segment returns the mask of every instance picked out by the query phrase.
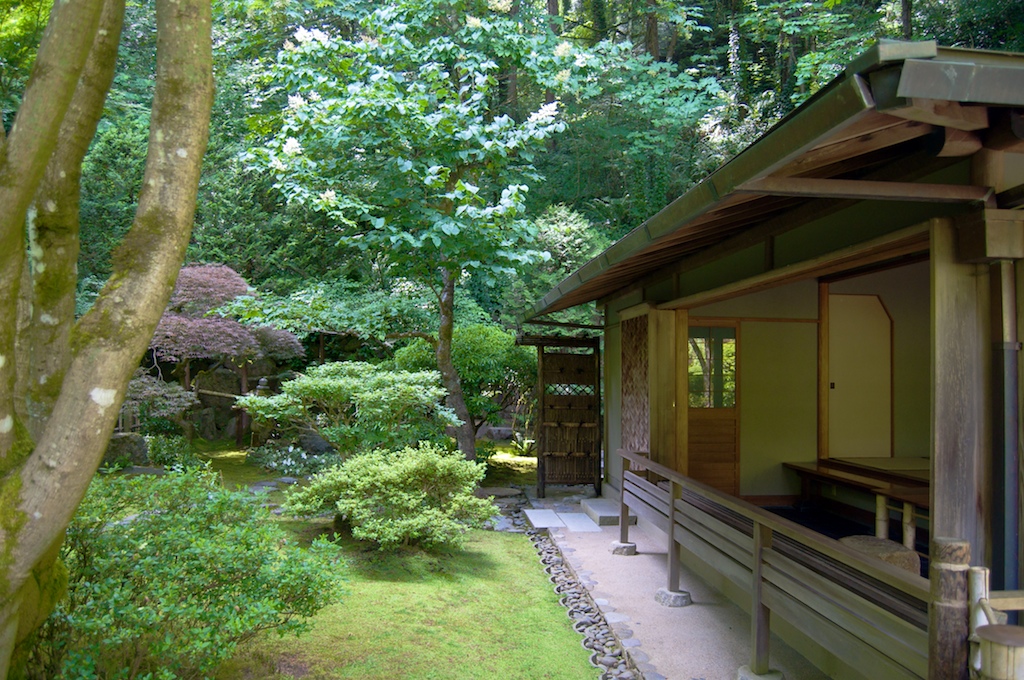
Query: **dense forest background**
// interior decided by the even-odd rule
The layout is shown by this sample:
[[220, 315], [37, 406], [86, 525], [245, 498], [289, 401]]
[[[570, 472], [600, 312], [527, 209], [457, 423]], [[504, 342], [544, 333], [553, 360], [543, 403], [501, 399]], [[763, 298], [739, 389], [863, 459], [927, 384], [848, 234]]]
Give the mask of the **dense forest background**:
[[[430, 279], [431, 270], [446, 269], [452, 276], [457, 324], [491, 322], [513, 327], [522, 313], [560, 279], [670, 202], [839, 73], [850, 59], [878, 39], [933, 39], [946, 46], [1024, 51], [1024, 1], [1015, 0], [709, 0], [690, 4], [664, 0], [492, 0], [488, 2], [413, 2], [215, 0], [214, 42], [217, 95], [188, 261], [227, 264], [264, 292], [263, 315], [291, 300], [293, 314], [310, 316], [306, 325], [334, 331], [335, 353], [380, 352], [386, 338], [436, 332], [445, 320], [436, 313], [445, 283]], [[83, 169], [81, 216], [80, 297], [85, 306], [109, 273], [112, 250], [131, 223], [143, 172], [155, 55], [154, 14], [146, 1], [129, 3], [116, 82]], [[48, 0], [0, 0], [0, 112], [8, 129], [50, 9]], [[426, 101], [458, 101], [449, 120], [408, 115]], [[455, 88], [443, 89], [422, 65], [448, 59]], [[562, 319], [593, 323], [592, 311], [576, 310]], [[436, 180], [438, 192], [417, 194], [410, 188]], [[430, 222], [434, 230], [417, 231], [416, 220]]]

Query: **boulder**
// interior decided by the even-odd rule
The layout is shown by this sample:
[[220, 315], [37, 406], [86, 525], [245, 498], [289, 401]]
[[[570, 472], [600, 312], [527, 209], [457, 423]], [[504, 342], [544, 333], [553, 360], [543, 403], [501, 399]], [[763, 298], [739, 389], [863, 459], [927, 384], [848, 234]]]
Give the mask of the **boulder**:
[[148, 444], [142, 435], [135, 433], [115, 433], [111, 438], [101, 464], [102, 467], [110, 467], [119, 463], [128, 462], [134, 466], [144, 466], [150, 463], [148, 456]]
[[312, 431], [307, 431], [300, 435], [297, 443], [305, 452], [311, 455], [321, 455], [335, 451], [334, 447], [325, 439], [317, 433]]

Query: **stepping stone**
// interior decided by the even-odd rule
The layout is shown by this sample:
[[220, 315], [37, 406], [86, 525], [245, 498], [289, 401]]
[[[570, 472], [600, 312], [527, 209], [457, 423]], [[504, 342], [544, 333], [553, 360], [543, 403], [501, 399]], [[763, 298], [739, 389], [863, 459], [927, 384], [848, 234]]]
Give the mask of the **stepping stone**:
[[[620, 510], [619, 502], [610, 499], [602, 498], [593, 498], [591, 499], [584, 499], [581, 503], [582, 509], [593, 521], [602, 526], [614, 526], [619, 524]], [[636, 524], [636, 516], [631, 513], [628, 516], [629, 520], [629, 524]]]
[[536, 529], [549, 528], [560, 528], [566, 526], [558, 514], [551, 510], [541, 509], [525, 509], [524, 512], [530, 525]]
[[480, 487], [474, 490], [474, 495], [480, 498], [486, 498], [490, 496], [497, 498], [519, 496], [522, 492], [522, 490], [514, 488], [498, 487]]
[[602, 532], [601, 527], [596, 524], [590, 517], [583, 513], [557, 513], [567, 530], [575, 532]]

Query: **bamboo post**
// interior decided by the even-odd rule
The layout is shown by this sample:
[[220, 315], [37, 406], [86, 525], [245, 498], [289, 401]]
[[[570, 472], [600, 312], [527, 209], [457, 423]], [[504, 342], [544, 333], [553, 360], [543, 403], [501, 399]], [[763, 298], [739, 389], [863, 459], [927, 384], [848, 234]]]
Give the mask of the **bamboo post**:
[[980, 673], [981, 666], [980, 647], [976, 629], [993, 622], [990, 622], [982, 604], [983, 601], [987, 601], [990, 593], [989, 570], [985, 567], [970, 567], [968, 574], [969, 617], [969, 639], [970, 643], [969, 656], [969, 665], [972, 673]]
[[986, 625], [978, 628], [977, 633], [979, 639], [981, 667], [980, 676], [981, 680], [1024, 680], [1024, 627], [1005, 625]]
[[915, 508], [914, 503], [904, 502], [903, 507], [903, 527], [902, 531], [903, 539], [903, 545], [911, 550], [915, 550], [916, 540], [916, 523]]
[[968, 655], [969, 609], [967, 586], [967, 578], [970, 559], [970, 545], [967, 541], [951, 538], [938, 537], [932, 540], [930, 554], [930, 572], [931, 600], [929, 608], [929, 637], [928, 680], [968, 680]]
[[886, 496], [882, 494], [876, 494], [875, 527], [875, 536], [879, 538], [889, 539], [889, 517], [888, 500]]

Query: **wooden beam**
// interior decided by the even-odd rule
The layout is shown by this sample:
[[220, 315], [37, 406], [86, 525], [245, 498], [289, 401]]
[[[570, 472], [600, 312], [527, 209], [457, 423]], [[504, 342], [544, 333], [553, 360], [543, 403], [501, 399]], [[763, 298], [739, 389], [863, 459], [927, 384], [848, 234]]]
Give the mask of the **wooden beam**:
[[995, 202], [990, 188], [977, 186], [858, 180], [811, 178], [766, 177], [748, 182], [738, 187], [736, 192], [782, 196], [847, 199], [958, 203], [963, 202]]
[[928, 248], [928, 232], [931, 225], [930, 221], [809, 260], [784, 267], [716, 288], [692, 294], [659, 305], [658, 309], [692, 308], [809, 278], [825, 276], [849, 269], [917, 253], [926, 252]]
[[941, 100], [917, 98], [911, 98], [908, 105], [896, 108], [884, 110], [884, 113], [898, 117], [944, 127], [950, 127], [960, 130], [969, 131], [982, 130], [989, 126], [987, 106], [966, 106], [957, 102]]
[[554, 347], [581, 348], [594, 348], [600, 345], [600, 338], [574, 338], [550, 336], [537, 336], [529, 335], [517, 337], [516, 344], [525, 346]]
[[983, 145], [981, 139], [976, 135], [971, 132], [959, 130], [949, 127], [944, 128], [944, 139], [942, 148], [936, 153], [940, 157], [963, 157], [972, 155], [981, 149]]
[[993, 109], [992, 124], [985, 138], [985, 147], [994, 150], [1024, 153], [1024, 111], [1017, 109]]

